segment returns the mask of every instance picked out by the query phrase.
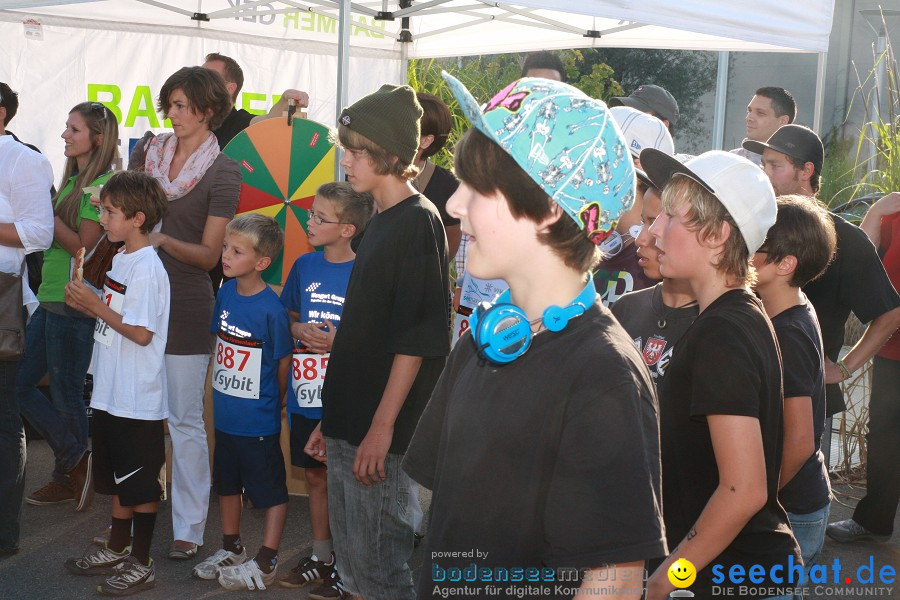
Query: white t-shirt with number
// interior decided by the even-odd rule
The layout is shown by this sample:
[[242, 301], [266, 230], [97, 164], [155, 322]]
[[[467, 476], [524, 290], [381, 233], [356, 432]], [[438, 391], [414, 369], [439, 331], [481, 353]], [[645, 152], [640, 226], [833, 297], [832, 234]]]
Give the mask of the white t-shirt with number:
[[102, 299], [115, 311], [122, 315], [124, 324], [144, 327], [154, 334], [148, 346], [142, 346], [124, 337], [98, 317], [95, 329], [93, 357], [94, 379], [91, 407], [121, 417], [143, 420], [160, 420], [168, 417], [164, 356], [167, 338], [170, 303], [170, 290], [168, 276], [155, 250], [150, 245], [134, 252], [117, 254], [114, 258], [102, 292]]

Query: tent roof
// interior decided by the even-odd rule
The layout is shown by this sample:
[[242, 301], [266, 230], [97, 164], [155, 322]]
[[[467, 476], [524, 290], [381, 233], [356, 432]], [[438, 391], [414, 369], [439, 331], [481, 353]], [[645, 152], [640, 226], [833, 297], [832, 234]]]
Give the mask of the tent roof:
[[[714, 0], [513, 0], [514, 4], [482, 0], [430, 0], [413, 2], [410, 8], [401, 9], [399, 0], [350, 2], [355, 26], [350, 46], [356, 51], [372, 50], [400, 54], [404, 45], [409, 58], [526, 51], [538, 48], [627, 47], [746, 51], [791, 51], [826, 52], [831, 25], [834, 0], [725, 2]], [[337, 17], [341, 0], [198, 0], [190, 2], [143, 0], [0, 0], [3, 21], [27, 17], [81, 20], [84, 25], [115, 27], [129, 26], [175, 34], [201, 30], [207, 37], [247, 35], [298, 50], [305, 41], [337, 43], [337, 29], [332, 18]], [[413, 43], [400, 44], [403, 26], [409, 27]], [[379, 13], [392, 15], [395, 20], [380, 20]]]

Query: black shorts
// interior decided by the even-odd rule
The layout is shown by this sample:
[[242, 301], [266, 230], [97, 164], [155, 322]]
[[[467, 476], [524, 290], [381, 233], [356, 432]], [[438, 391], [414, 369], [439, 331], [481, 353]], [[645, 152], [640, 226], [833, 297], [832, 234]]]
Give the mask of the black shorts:
[[216, 429], [213, 468], [213, 488], [219, 496], [247, 495], [255, 508], [265, 509], [288, 502], [285, 466], [279, 435], [263, 436], [241, 436], [228, 434]]
[[312, 419], [296, 413], [290, 413], [290, 441], [291, 463], [293, 466], [303, 468], [325, 468], [325, 464], [305, 454], [304, 449], [308, 441], [311, 434], [321, 421], [320, 419]]
[[93, 469], [94, 488], [97, 493], [108, 495], [118, 495], [121, 506], [132, 506], [159, 501], [163, 496], [165, 488], [164, 480], [160, 476], [165, 457], [163, 420], [141, 420], [115, 416], [101, 410], [93, 409]]

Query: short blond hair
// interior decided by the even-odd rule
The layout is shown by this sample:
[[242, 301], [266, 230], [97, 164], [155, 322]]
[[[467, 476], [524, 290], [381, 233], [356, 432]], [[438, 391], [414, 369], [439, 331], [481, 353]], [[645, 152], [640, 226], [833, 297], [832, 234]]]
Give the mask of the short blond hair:
[[284, 233], [273, 218], [257, 213], [247, 213], [238, 216], [227, 225], [226, 233], [243, 235], [249, 239], [258, 255], [262, 257], [268, 257], [274, 261], [278, 253], [282, 249], [284, 240]]
[[718, 260], [714, 265], [717, 270], [725, 275], [731, 285], [750, 285], [755, 282], [756, 274], [751, 262], [751, 257], [744, 238], [731, 215], [719, 199], [696, 181], [684, 175], [675, 175], [666, 186], [661, 193], [663, 210], [670, 214], [683, 204], [687, 203], [686, 225], [688, 229], [696, 233], [698, 240], [705, 241], [718, 235], [724, 222], [730, 225], [730, 232]]

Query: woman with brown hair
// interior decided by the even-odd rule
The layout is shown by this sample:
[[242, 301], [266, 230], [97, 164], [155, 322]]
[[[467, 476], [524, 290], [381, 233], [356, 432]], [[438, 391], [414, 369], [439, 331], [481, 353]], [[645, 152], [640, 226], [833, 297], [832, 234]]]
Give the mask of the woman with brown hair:
[[168, 425], [173, 447], [172, 502], [174, 539], [169, 558], [184, 559], [194, 557], [203, 541], [210, 490], [209, 454], [203, 418], [204, 389], [212, 345], [210, 330], [214, 297], [208, 271], [216, 265], [221, 254], [226, 225], [234, 216], [240, 194], [241, 174], [239, 164], [220, 152], [214, 131], [233, 107], [222, 76], [201, 67], [184, 67], [168, 78], [160, 91], [157, 110], [172, 122], [173, 132], [147, 136], [135, 148], [128, 167], [144, 170], [160, 182], [169, 200], [169, 209], [160, 231], [150, 234], [151, 243], [157, 248], [170, 280], [171, 304], [165, 361], [168, 390]]
[[[93, 249], [102, 236], [98, 210], [90, 204], [91, 194], [84, 188], [102, 185], [112, 174], [113, 163], [118, 159], [118, 123], [113, 113], [101, 103], [82, 102], [70, 111], [62, 137], [65, 142], [66, 163], [59, 190], [54, 197], [54, 242], [44, 254], [41, 285], [37, 295], [40, 306], [31, 319], [26, 330], [26, 351], [17, 374], [16, 389], [21, 413], [45, 439], [54, 451], [55, 463], [51, 481], [26, 498], [31, 505], [49, 505], [74, 500], [76, 511], [87, 509], [92, 495], [90, 452], [88, 448], [88, 422], [84, 399], [84, 380], [92, 355], [95, 319], [65, 305], [63, 289], [73, 275], [73, 259], [80, 251]], [[49, 373], [50, 398], [45, 397], [37, 388], [38, 382]]]

